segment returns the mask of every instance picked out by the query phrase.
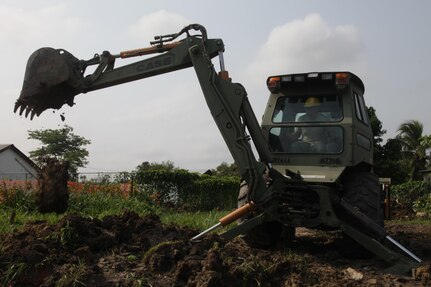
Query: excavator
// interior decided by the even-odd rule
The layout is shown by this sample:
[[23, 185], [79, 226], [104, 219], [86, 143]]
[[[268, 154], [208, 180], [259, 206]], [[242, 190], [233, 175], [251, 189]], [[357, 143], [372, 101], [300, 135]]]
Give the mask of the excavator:
[[[208, 39], [206, 28], [198, 24], [189, 24], [177, 33], [153, 37], [149, 47], [125, 51], [115, 54], [105, 51], [88, 60], [80, 60], [66, 50], [46, 47], [36, 50], [28, 59], [21, 93], [15, 104], [14, 111], [31, 119], [48, 109], [59, 109], [65, 104], [72, 106], [76, 95], [191, 67], [194, 68], [208, 107], [237, 166], [242, 179], [238, 199], [238, 209], [220, 219], [218, 223], [192, 238], [192, 241], [200, 240], [204, 235], [221, 226], [226, 226], [234, 222], [239, 223], [220, 235], [229, 240], [240, 235], [254, 235], [270, 245], [283, 234], [294, 235], [296, 227], [338, 230], [386, 263], [388, 272], [405, 275], [421, 263], [421, 259], [388, 235], [383, 226], [381, 199], [378, 179], [372, 172], [372, 133], [364, 100], [364, 85], [359, 77], [349, 72], [316, 72], [268, 76], [267, 83], [270, 95], [262, 121], [260, 125], [249, 102], [245, 88], [239, 83], [234, 83], [226, 70], [223, 55], [225, 48], [222, 39]], [[147, 55], [144, 59], [118, 67], [115, 66], [116, 60]], [[218, 57], [221, 71], [217, 72], [211, 59]], [[87, 67], [94, 66], [94, 72], [86, 74]], [[258, 155], [257, 159], [254, 153], [252, 143]]]

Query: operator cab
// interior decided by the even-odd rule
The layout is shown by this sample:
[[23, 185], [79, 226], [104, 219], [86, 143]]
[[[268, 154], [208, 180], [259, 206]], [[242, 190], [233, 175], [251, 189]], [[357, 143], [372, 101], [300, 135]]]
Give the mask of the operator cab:
[[326, 123], [340, 122], [343, 116], [342, 109], [342, 101], [340, 96], [336, 94], [325, 95], [313, 94], [306, 96], [288, 95], [280, 96], [277, 100], [272, 118], [273, 124], [288, 124], [288, 126], [275, 126], [270, 129], [269, 134], [269, 143], [271, 152], [277, 152], [296, 153], [300, 152], [305, 153], [341, 153], [343, 148], [343, 130], [338, 126], [321, 126]]
[[268, 102], [262, 121], [262, 130], [268, 142], [270, 151], [272, 155], [274, 167], [282, 173], [288, 169], [301, 174], [308, 174], [328, 182], [334, 182], [346, 167], [365, 163], [370, 167], [372, 163], [372, 134], [363, 98], [364, 86], [361, 80], [355, 75], [349, 72], [330, 72], [314, 73], [294, 74], [272, 76], [267, 79], [267, 86], [271, 93]]

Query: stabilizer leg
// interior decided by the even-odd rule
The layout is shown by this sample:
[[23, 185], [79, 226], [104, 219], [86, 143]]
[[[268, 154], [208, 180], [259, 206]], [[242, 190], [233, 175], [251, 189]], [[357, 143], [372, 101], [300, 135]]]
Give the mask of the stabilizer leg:
[[393, 251], [375, 239], [361, 232], [355, 228], [345, 222], [341, 222], [340, 229], [347, 235], [354, 240], [359, 244], [372, 253], [387, 263], [391, 266], [384, 271], [394, 274], [403, 276], [407, 275], [412, 276], [413, 269], [418, 267], [419, 263], [412, 260], [400, 254]]
[[257, 226], [267, 221], [266, 216], [263, 212], [255, 217], [244, 222], [229, 230], [225, 232], [221, 235], [224, 239], [230, 240], [240, 235], [245, 234]]

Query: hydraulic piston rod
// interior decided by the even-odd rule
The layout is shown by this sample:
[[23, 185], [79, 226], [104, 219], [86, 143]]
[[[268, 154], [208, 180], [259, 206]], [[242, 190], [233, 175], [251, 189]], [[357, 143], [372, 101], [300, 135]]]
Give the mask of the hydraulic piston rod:
[[218, 223], [195, 236], [191, 239], [191, 241], [199, 239], [211, 231], [216, 229], [221, 226], [225, 226], [228, 225], [234, 221], [238, 219], [252, 211], [256, 207], [251, 203], [247, 203], [247, 204], [237, 209], [236, 210], [220, 219]]
[[399, 243], [394, 239], [388, 235], [386, 237], [387, 241], [388, 240], [393, 244], [396, 246], [412, 258], [417, 262], [420, 263], [422, 262], [422, 260], [406, 248], [402, 245]]

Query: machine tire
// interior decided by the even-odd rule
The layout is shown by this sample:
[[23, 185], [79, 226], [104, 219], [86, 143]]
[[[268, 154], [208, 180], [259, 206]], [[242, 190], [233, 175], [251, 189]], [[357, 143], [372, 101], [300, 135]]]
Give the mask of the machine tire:
[[[373, 221], [381, 227], [384, 227], [383, 214], [380, 203], [380, 188], [377, 176], [370, 172], [362, 171], [355, 171], [357, 172], [352, 172], [345, 176], [342, 182], [344, 187], [344, 193], [343, 198], [352, 205], [359, 209], [363, 213], [369, 217]], [[348, 236], [343, 235], [342, 246], [347, 246], [350, 248], [341, 248], [339, 251], [347, 257], [356, 259], [363, 258], [369, 258], [374, 255], [353, 239]], [[347, 219], [348, 222], [354, 226], [358, 224], [354, 219]]]
[[344, 192], [343, 199], [359, 209], [363, 213], [371, 219], [377, 224], [382, 227], [384, 226], [383, 214], [381, 206], [381, 193], [378, 178], [377, 176], [370, 172], [362, 171], [357, 172], [353, 172], [345, 176], [343, 180]]
[[262, 225], [257, 226], [244, 235], [243, 238], [247, 244], [251, 247], [255, 248], [266, 249], [274, 248], [280, 238], [282, 232], [282, 228], [283, 228], [281, 223], [276, 221], [271, 221], [260, 224]]
[[[251, 230], [247, 233], [243, 235], [243, 238], [248, 245], [252, 247], [266, 249], [274, 247], [277, 242], [280, 238], [283, 228], [282, 224], [276, 221], [269, 221], [257, 226]], [[247, 195], [249, 190], [247, 185], [245, 181], [241, 181], [240, 190], [237, 202], [237, 207], [239, 208], [247, 203]], [[251, 213], [243, 217], [238, 220], [238, 225], [252, 218], [258, 214]]]

